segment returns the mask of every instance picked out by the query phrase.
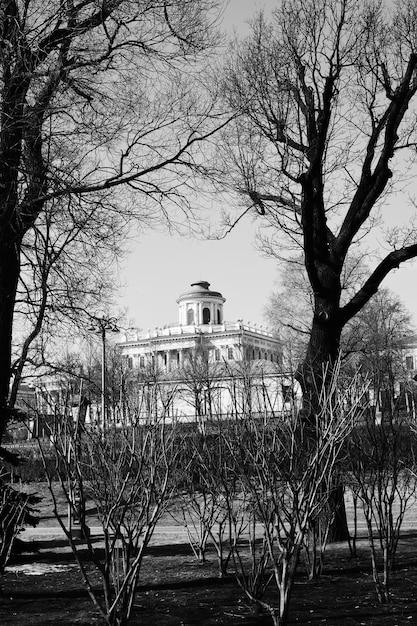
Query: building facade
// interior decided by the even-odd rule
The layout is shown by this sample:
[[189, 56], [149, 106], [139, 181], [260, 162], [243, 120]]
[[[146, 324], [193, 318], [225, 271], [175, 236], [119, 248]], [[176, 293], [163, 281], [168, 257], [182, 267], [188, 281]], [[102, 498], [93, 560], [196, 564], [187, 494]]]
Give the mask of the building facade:
[[413, 335], [415, 334], [403, 338], [402, 343], [403, 360], [406, 371], [410, 380], [417, 380], [417, 335]]
[[226, 321], [224, 317], [224, 304], [226, 300], [220, 292], [211, 290], [208, 281], [198, 281], [178, 297], [178, 322], [144, 332], [131, 328], [118, 346], [125, 366], [130, 395], [135, 397], [135, 410], [140, 416], [150, 419], [158, 415], [168, 419], [191, 420], [216, 416], [228, 416], [240, 414], [281, 413], [293, 396], [293, 383], [282, 373], [282, 354], [279, 340], [272, 332], [260, 326], [245, 323], [240, 319], [235, 322]]
[[43, 377], [31, 390], [31, 397], [36, 406], [36, 415], [29, 417], [29, 436], [49, 437], [50, 423], [60, 416], [65, 415], [92, 427], [122, 426], [133, 422], [163, 419], [169, 422], [202, 422], [210, 419], [240, 416], [280, 416], [284, 410], [291, 409], [297, 398], [296, 385], [290, 376], [283, 373], [281, 347], [278, 338], [268, 329], [239, 320], [232, 322], [224, 320], [224, 304], [226, 300], [220, 292], [211, 290], [208, 282], [199, 280], [177, 298], [178, 310], [178, 322], [144, 332], [130, 328], [116, 347], [120, 355], [120, 361], [113, 372], [107, 362], [107, 382], [105, 396], [105, 416], [99, 388], [95, 385], [95, 393], [91, 396], [85, 375], [59, 373]]
[[229, 322], [224, 320], [223, 306], [225, 299], [220, 292], [210, 290], [209, 282], [202, 281], [192, 284], [189, 290], [178, 297], [179, 322], [144, 332], [132, 328], [126, 333], [119, 347], [129, 369], [143, 369], [151, 365], [166, 373], [182, 368], [194, 350], [204, 350], [207, 354], [210, 363], [220, 363], [247, 360], [262, 360], [281, 364], [281, 352], [279, 340], [269, 331], [255, 325], [245, 324], [240, 320]]

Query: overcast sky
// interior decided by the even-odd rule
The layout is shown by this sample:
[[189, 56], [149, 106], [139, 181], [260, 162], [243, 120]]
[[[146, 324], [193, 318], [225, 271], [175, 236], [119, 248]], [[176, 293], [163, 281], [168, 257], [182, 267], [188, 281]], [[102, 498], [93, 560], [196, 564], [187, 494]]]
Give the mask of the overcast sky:
[[[187, 290], [191, 283], [201, 280], [209, 281], [212, 289], [221, 292], [226, 299], [224, 307], [225, 319], [233, 321], [239, 318], [256, 323], [265, 325], [264, 308], [281, 270], [272, 259], [264, 258], [256, 248], [254, 238], [257, 226], [248, 218], [222, 241], [199, 241], [149, 231], [132, 243], [131, 251], [124, 264], [121, 275], [124, 286], [120, 303], [128, 310], [128, 317], [132, 324], [144, 330], [178, 321], [178, 309], [176, 300], [181, 293]], [[417, 327], [417, 267], [415, 261], [404, 265], [387, 279], [383, 285], [396, 292], [413, 315]], [[263, 6], [267, 8], [274, 4], [274, 0], [257, 1], [243, 0], [231, 0], [225, 15], [225, 24], [231, 32], [235, 27], [240, 34], [246, 31], [246, 22], [256, 9]]]

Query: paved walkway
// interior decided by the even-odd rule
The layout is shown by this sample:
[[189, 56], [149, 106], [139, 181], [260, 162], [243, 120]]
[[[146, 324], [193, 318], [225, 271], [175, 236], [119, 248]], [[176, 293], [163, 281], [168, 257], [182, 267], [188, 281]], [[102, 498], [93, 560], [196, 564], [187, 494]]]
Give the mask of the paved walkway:
[[[186, 528], [178, 524], [166, 522], [172, 521], [168, 518], [161, 521], [156, 527], [151, 542], [152, 545], [162, 545], [188, 543], [188, 538]], [[53, 518], [49, 518], [44, 520], [41, 518], [39, 525], [35, 528], [27, 528], [23, 530], [20, 536], [23, 540], [50, 540], [53, 538], [63, 538], [64, 534], [57, 521]], [[410, 506], [405, 515], [402, 527], [402, 532], [410, 533], [409, 532], [417, 529], [417, 499]], [[346, 507], [349, 529], [353, 534], [353, 526], [354, 512], [351, 494], [347, 492], [345, 498]], [[363, 514], [359, 504], [357, 515], [358, 536], [366, 536], [367, 530]], [[90, 530], [93, 536], [99, 537], [102, 533], [101, 527], [98, 524], [98, 519], [93, 517], [91, 520]], [[393, 514], [397, 513], [395, 506]]]
[[[156, 545], [179, 544], [188, 542], [187, 530], [183, 527], [174, 525], [165, 526], [161, 525], [156, 527], [150, 544]], [[46, 541], [54, 539], [60, 539], [65, 537], [63, 530], [58, 526], [44, 526], [40, 525], [34, 528], [25, 528], [19, 536], [23, 541]], [[98, 537], [102, 536], [102, 530], [100, 526], [89, 526], [92, 537]]]

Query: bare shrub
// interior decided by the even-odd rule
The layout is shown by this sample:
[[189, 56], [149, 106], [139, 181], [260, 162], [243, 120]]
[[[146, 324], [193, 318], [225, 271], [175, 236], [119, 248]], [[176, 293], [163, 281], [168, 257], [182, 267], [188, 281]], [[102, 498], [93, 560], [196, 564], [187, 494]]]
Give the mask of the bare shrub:
[[11, 556], [18, 536], [25, 525], [30, 525], [35, 526], [38, 521], [36, 515], [36, 505], [40, 500], [35, 494], [27, 493], [21, 489], [17, 490], [8, 482], [8, 474], [0, 467], [0, 575], [3, 575], [6, 566]]
[[403, 419], [384, 421], [378, 425], [371, 415], [366, 420], [355, 428], [351, 435], [348, 448], [346, 477], [355, 499], [359, 499], [365, 517], [372, 567], [372, 574], [378, 598], [382, 604], [390, 601], [390, 580], [395, 560], [401, 528], [406, 511], [415, 500], [417, 485], [414, 472], [415, 464], [415, 454], [417, 443], [416, 435], [408, 420]]
[[[354, 380], [348, 390], [338, 388], [339, 368], [332, 374], [327, 370], [323, 376], [324, 383], [320, 393], [320, 412], [314, 424], [305, 420], [305, 413], [294, 410], [281, 419], [271, 418], [257, 419], [250, 415], [236, 420], [234, 432], [228, 436], [229, 456], [239, 480], [248, 506], [250, 560], [246, 560], [241, 553], [242, 548], [238, 543], [235, 547], [235, 559], [239, 583], [246, 595], [253, 603], [269, 613], [275, 626], [286, 626], [288, 619], [291, 592], [301, 553], [305, 544], [306, 535], [312, 524], [321, 514], [328, 503], [334, 487], [334, 470], [340, 459], [342, 447], [358, 416], [364, 391]], [[273, 580], [278, 597], [273, 595], [269, 588]]]
[[176, 521], [182, 523], [187, 530], [188, 538], [195, 557], [202, 563], [206, 561], [206, 552], [210, 544], [217, 554], [219, 578], [226, 576], [235, 545], [246, 528], [245, 507], [236, 474], [229, 462], [227, 439], [228, 421], [212, 419], [203, 427], [187, 436], [187, 452], [189, 456], [183, 476], [182, 490], [176, 502], [176, 509], [179, 508], [180, 514], [170, 513]]
[[[58, 512], [56, 494], [57, 485], [48, 476], [49, 486], [54, 504], [54, 513], [71, 546], [90, 597], [107, 624], [121, 626], [127, 624], [130, 619], [142, 562], [156, 525], [175, 490], [177, 476], [176, 467], [178, 448], [175, 438], [175, 427], [165, 424], [163, 420], [139, 425], [135, 424], [106, 431], [88, 429], [62, 417], [60, 425], [53, 434], [53, 443], [60, 469], [59, 476], [59, 487], [64, 493], [73, 517], [78, 521], [85, 542], [82, 551], [74, 538], [73, 528], [66, 526], [65, 521]], [[85, 515], [80, 515], [87, 501], [94, 503], [100, 526], [100, 547], [90, 534]], [[94, 584], [100, 574], [102, 592], [98, 591]], [[94, 563], [94, 571], [86, 567], [86, 557]]]

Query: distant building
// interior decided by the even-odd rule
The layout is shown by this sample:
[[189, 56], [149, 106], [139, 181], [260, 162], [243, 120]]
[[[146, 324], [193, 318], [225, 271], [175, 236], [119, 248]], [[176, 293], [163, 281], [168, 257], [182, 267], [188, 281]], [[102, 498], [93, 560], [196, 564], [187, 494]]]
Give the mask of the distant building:
[[411, 335], [402, 339], [402, 349], [404, 365], [409, 379], [417, 380], [417, 335]]
[[281, 350], [279, 340], [267, 329], [238, 320], [234, 322], [224, 321], [223, 306], [225, 299], [220, 292], [210, 290], [208, 281], [200, 281], [192, 284], [190, 289], [179, 296], [177, 302], [179, 306], [179, 322], [144, 332], [132, 329], [126, 333], [124, 341], [119, 347], [129, 369], [143, 369], [152, 365], [167, 373], [183, 366], [190, 352], [203, 347], [211, 363], [250, 360], [261, 360], [281, 364]]
[[204, 280], [192, 284], [190, 289], [178, 297], [179, 322], [145, 332], [130, 328], [122, 342], [118, 344], [127, 372], [127, 383], [135, 399], [136, 410], [141, 418], [152, 419], [156, 416], [163, 416], [170, 419], [191, 420], [209, 417], [251, 414], [280, 414], [294, 399], [293, 381], [282, 373], [282, 353], [279, 339], [268, 329], [238, 320], [234, 322], [225, 321], [223, 306], [226, 300], [221, 293], [210, 289], [210, 284]]
[[35, 388], [30, 385], [22, 383], [19, 387], [16, 399], [15, 407], [20, 415], [22, 419], [13, 419], [9, 422], [5, 436], [5, 442], [8, 443], [25, 441], [33, 435], [33, 425], [36, 418], [37, 410], [36, 395]]
[[102, 402], [96, 391], [92, 398], [84, 376], [73, 374], [56, 373], [42, 377], [28, 395], [37, 413], [29, 416], [29, 433], [49, 437], [50, 424], [64, 414], [93, 427], [128, 424], [133, 420], [140, 420], [197, 421], [209, 418], [242, 415], [280, 415], [296, 401], [295, 384], [291, 377], [282, 373], [282, 353], [279, 339], [268, 329], [240, 320], [229, 322], [224, 319], [224, 296], [219, 292], [211, 290], [208, 281], [198, 281], [178, 297], [178, 322], [143, 332], [131, 328], [117, 346], [121, 356], [122, 368], [113, 373], [114, 382], [106, 388], [106, 420], [102, 414]]

